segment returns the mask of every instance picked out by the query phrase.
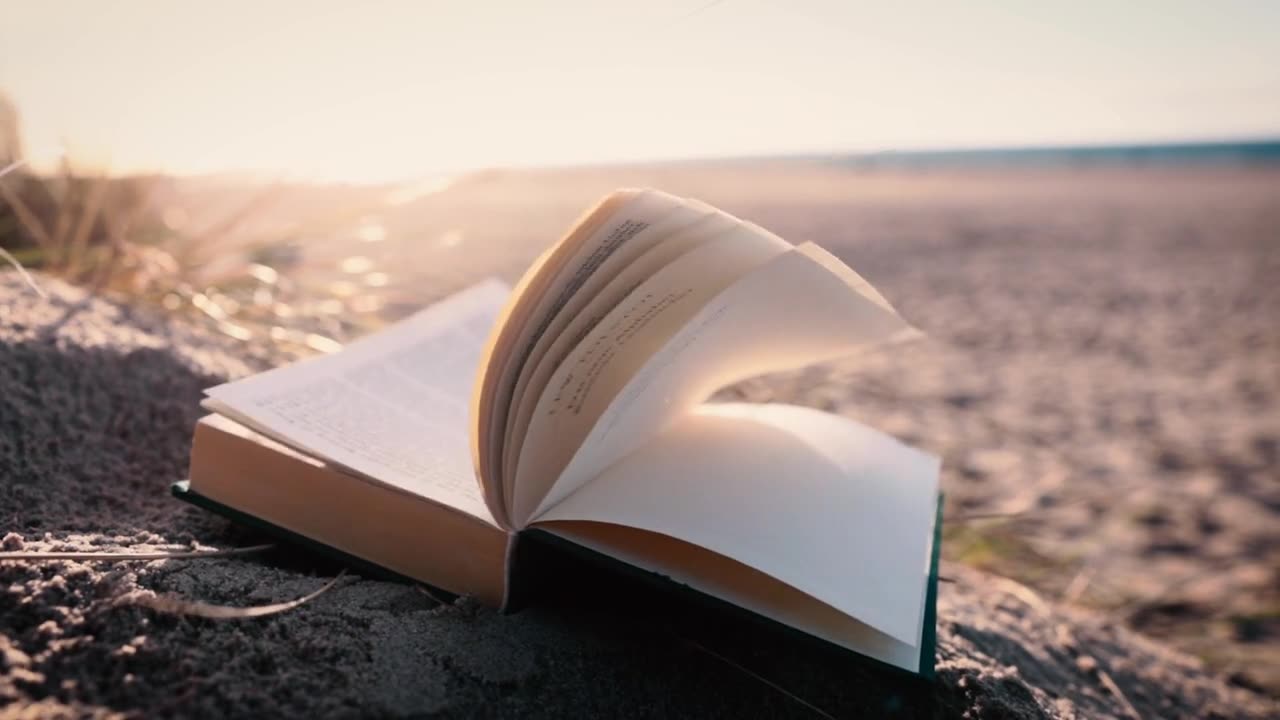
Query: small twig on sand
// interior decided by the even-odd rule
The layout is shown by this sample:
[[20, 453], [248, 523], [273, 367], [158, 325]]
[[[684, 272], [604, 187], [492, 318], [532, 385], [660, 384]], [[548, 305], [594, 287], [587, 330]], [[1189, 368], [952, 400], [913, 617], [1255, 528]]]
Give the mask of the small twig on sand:
[[35, 281], [18, 260], [8, 251], [0, 246], [0, 255], [14, 267], [29, 287], [43, 298], [47, 299], [48, 295]]
[[[313, 600], [333, 587], [347, 573], [344, 568], [339, 574], [318, 590], [303, 597], [288, 602], [252, 607], [232, 607], [185, 600], [170, 596], [159, 596], [139, 590], [124, 595], [113, 601], [113, 605], [132, 605], [144, 607], [163, 613], [212, 619], [238, 619], [264, 617], [291, 610]], [[123, 561], [220, 558], [257, 553], [274, 548], [275, 544], [261, 544], [247, 547], [208, 551], [151, 552], [67, 552], [17, 551], [0, 552], [0, 561], [42, 561], [65, 560], [96, 561]]]
[[8, 182], [0, 182], [0, 195], [12, 209], [19, 223], [43, 251], [49, 252], [52, 246], [52, 239], [46, 227], [39, 218], [27, 205], [19, 194], [9, 186]]
[[1091, 560], [1085, 564], [1067, 586], [1063, 594], [1062, 601], [1069, 604], [1073, 604], [1077, 602], [1089, 585], [1097, 571], [1097, 567]]
[[328, 591], [345, 576], [347, 570], [343, 569], [339, 574], [319, 589], [305, 596], [288, 602], [252, 607], [231, 607], [184, 600], [170, 596], [163, 596], [144, 594], [140, 591], [124, 595], [115, 601], [115, 605], [133, 605], [145, 607], [162, 613], [198, 617], [209, 619], [242, 619], [263, 617], [291, 610], [311, 601]]
[[1019, 599], [1025, 604], [1043, 614], [1049, 614], [1049, 606], [1036, 592], [1013, 580], [1001, 577], [991, 577], [990, 582], [996, 585], [1005, 592]]
[[1099, 678], [1102, 683], [1107, 689], [1120, 703], [1126, 711], [1129, 716], [1135, 720], [1141, 720], [1141, 716], [1137, 710], [1122, 691], [1118, 685], [1106, 671], [1099, 668], [1098, 673]]
[[273, 548], [275, 544], [262, 544], [248, 547], [209, 551], [145, 552], [141, 553], [133, 552], [57, 552], [29, 551], [0, 552], [0, 561], [12, 560], [29, 561], [76, 560], [89, 561], [120, 561], [215, 558], [257, 553]]
[[18, 159], [0, 168], [0, 178], [1, 178], [19, 169], [27, 163], [26, 159]]
[[414, 587], [422, 594], [434, 601], [441, 606], [451, 604], [446, 602], [435, 594], [429, 589], [422, 585], [415, 585]]

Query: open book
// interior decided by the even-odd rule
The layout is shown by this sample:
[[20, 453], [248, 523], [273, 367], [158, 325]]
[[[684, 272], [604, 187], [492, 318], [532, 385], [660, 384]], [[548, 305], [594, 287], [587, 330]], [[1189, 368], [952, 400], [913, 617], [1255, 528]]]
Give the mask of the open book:
[[851, 420], [809, 408], [779, 404], [708, 403], [715, 390], [748, 377], [829, 360], [912, 331], [880, 295], [842, 262], [814, 244], [797, 245], [704, 204], [651, 190], [620, 190], [607, 197], [537, 261], [514, 290], [493, 279], [473, 286], [343, 350], [210, 389], [194, 438], [189, 481], [174, 492], [212, 508], [248, 517], [434, 586], [502, 606], [511, 598], [516, 544], [529, 533], [547, 533], [567, 545], [603, 555], [826, 641], [913, 672], [932, 672], [938, 460]]

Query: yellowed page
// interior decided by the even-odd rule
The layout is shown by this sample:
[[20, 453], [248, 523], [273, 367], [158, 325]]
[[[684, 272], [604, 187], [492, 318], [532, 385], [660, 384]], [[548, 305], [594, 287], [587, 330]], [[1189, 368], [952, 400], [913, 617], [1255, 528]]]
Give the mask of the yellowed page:
[[[624, 367], [605, 375], [606, 382], [577, 382], [570, 410], [581, 406], [583, 413], [559, 412], [553, 395], [564, 382], [553, 379], [531, 426], [524, 450], [532, 459], [526, 471], [557, 476], [533, 513], [515, 516], [517, 522], [540, 514], [726, 385], [756, 375], [799, 367], [849, 354], [861, 346], [888, 339], [908, 326], [895, 312], [858, 291], [862, 279], [823, 249], [808, 243], [775, 257], [715, 296], [646, 358], [642, 368]], [[575, 369], [568, 361], [558, 376]]]
[[[541, 515], [537, 522], [584, 520], [617, 524], [670, 536], [732, 559], [769, 576], [910, 647], [918, 647], [921, 635], [938, 486], [938, 459], [848, 419], [809, 408], [784, 405], [716, 404], [701, 406]], [[715, 595], [726, 592], [701, 573], [686, 573], [680, 580]], [[727, 595], [726, 600], [751, 606], [766, 599]]]
[[509, 416], [509, 430], [503, 453], [503, 477], [514, 478], [516, 464], [534, 409], [554, 371], [563, 363], [569, 352], [621, 302], [644, 281], [693, 248], [720, 236], [742, 224], [737, 219], [704, 205], [708, 211], [699, 221], [668, 234], [620, 271], [586, 303], [580, 306], [566, 309], [562, 314], [569, 322], [559, 330], [554, 342], [542, 352], [535, 367], [527, 363], [525, 371], [532, 370], [517, 389], [513, 400], [515, 409]]
[[753, 269], [788, 252], [791, 245], [752, 226], [742, 224], [683, 255], [640, 284], [575, 347], [552, 376], [537, 403], [515, 466], [514, 501], [508, 511], [515, 527], [534, 512], [610, 402], [663, 345], [691, 320], [712, 297]]

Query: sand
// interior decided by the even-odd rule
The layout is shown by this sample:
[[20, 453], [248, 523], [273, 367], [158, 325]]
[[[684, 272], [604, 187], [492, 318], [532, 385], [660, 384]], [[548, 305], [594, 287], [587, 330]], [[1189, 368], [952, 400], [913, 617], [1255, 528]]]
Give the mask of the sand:
[[[393, 239], [361, 249], [382, 263], [417, 251], [419, 272], [397, 286], [407, 306], [491, 270], [511, 276], [596, 190], [630, 180], [697, 194], [795, 239], [816, 238], [851, 262], [933, 338], [931, 342], [741, 386], [729, 394], [809, 403], [849, 413], [944, 455], [950, 518], [986, 512], [1027, 511], [1006, 535], [976, 524], [948, 541], [967, 562], [1024, 570], [1039, 591], [950, 562], [940, 601], [939, 681], [925, 688], [768, 637], [691, 636], [652, 608], [566, 602], [504, 618], [466, 602], [442, 607], [410, 587], [351, 576], [312, 604], [273, 619], [222, 623], [169, 617], [119, 603], [133, 593], [170, 592], [209, 602], [255, 604], [293, 598], [320, 587], [337, 569], [289, 550], [247, 559], [189, 562], [0, 564], [0, 699], [9, 714], [520, 716], [821, 716], [707, 651], [728, 657], [834, 716], [1223, 717], [1273, 715], [1277, 543], [1277, 318], [1280, 182], [1266, 172], [1146, 171], [904, 177], [817, 169], [728, 167], [498, 175], [479, 178], [381, 216]], [[0, 276], [0, 514], [6, 549], [229, 547], [258, 539], [166, 496], [165, 486], [181, 475], [201, 387], [271, 364], [271, 355], [43, 280], [54, 298], [43, 302], [7, 272]], [[316, 244], [313, 265], [351, 250], [337, 237]], [[1165, 638], [1211, 663], [1144, 638], [1132, 629]], [[762, 178], [793, 191], [787, 198], [764, 193]]]
[[[810, 404], [850, 415], [942, 455], [951, 515], [1025, 513], [1005, 525], [977, 524], [947, 542], [950, 556], [1020, 577], [1048, 595], [1113, 614], [1134, 627], [1193, 653], [1241, 684], [1280, 695], [1280, 434], [1280, 191], [1280, 167], [1108, 166], [974, 170], [866, 171], [829, 164], [724, 164], [498, 173], [467, 179], [451, 190], [375, 217], [388, 228], [386, 247], [357, 246], [400, 276], [406, 309], [488, 271], [514, 274], [592, 199], [618, 185], [649, 185], [705, 199], [796, 241], [816, 240], [854, 266], [930, 337], [928, 342], [744, 386], [732, 395]], [[331, 265], [323, 243], [316, 244], [315, 268]], [[337, 237], [332, 252], [349, 252], [353, 244]]]

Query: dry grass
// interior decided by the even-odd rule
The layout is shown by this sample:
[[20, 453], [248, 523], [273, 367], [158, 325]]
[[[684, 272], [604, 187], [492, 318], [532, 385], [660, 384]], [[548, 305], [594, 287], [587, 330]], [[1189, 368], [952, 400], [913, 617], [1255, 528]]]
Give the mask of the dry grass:
[[[65, 156], [55, 172], [37, 173], [26, 168], [20, 156], [17, 127], [0, 127], [0, 257], [25, 275], [30, 270], [135, 303], [149, 304], [190, 316], [224, 334], [245, 342], [266, 343], [293, 354], [333, 351], [346, 340], [379, 324], [376, 313], [290, 278], [299, 258], [295, 240], [350, 220], [368, 208], [341, 208], [294, 224], [288, 233], [254, 231], [254, 217], [270, 209], [283, 190], [280, 186], [265, 187], [237, 206], [198, 226], [173, 221], [175, 205], [184, 199], [174, 180], [161, 176], [116, 177], [79, 169]], [[16, 122], [16, 112], [0, 113], [0, 126]], [[39, 292], [38, 281], [28, 278], [29, 283]]]

